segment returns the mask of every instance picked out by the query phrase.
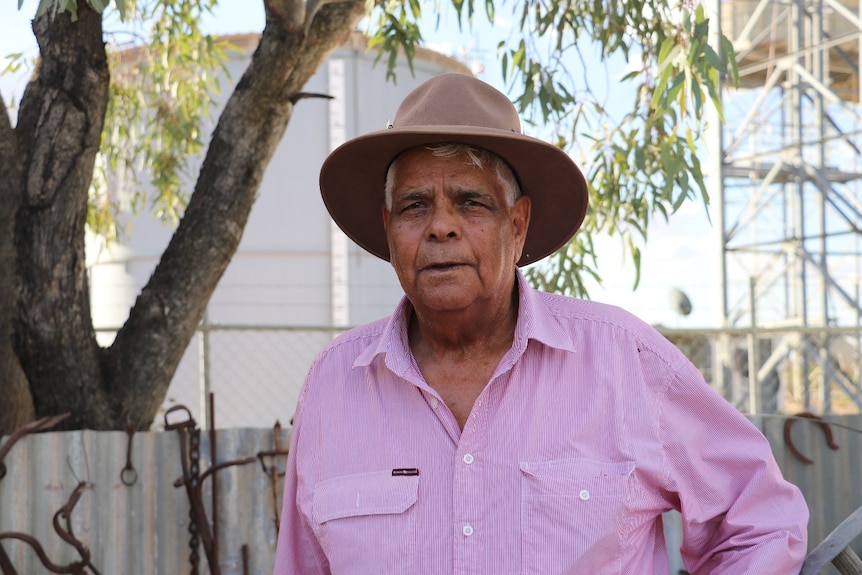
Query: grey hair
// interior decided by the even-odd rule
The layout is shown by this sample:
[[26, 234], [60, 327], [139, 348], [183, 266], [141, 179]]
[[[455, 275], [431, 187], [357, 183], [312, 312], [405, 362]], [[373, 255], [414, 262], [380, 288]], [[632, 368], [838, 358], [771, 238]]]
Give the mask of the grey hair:
[[[507, 163], [497, 155], [485, 149], [461, 143], [444, 143], [424, 146], [436, 157], [452, 158], [461, 155], [466, 156], [469, 164], [482, 170], [487, 163], [502, 184], [506, 193], [506, 200], [510, 208], [521, 194], [520, 187], [513, 172]], [[388, 210], [392, 208], [392, 196], [400, 155], [390, 165], [387, 172], [384, 189], [385, 195], [385, 203]]]

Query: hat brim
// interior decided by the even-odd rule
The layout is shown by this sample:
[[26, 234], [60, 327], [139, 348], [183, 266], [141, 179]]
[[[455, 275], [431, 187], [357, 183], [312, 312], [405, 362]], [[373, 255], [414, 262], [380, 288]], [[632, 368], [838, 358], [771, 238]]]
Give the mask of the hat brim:
[[420, 129], [391, 129], [370, 133], [346, 142], [331, 153], [323, 163], [320, 174], [320, 186], [323, 200], [332, 218], [348, 237], [369, 252], [387, 261], [390, 255], [382, 218], [385, 178], [389, 165], [399, 154], [413, 147], [437, 143], [454, 142], [477, 146], [498, 155], [512, 168], [524, 194], [531, 198], [531, 218], [522, 255], [516, 265], [525, 266], [555, 252], [571, 238], [583, 222], [588, 206], [588, 190], [584, 176], [576, 164], [563, 150], [536, 138], [492, 128], [456, 126], [434, 126]]

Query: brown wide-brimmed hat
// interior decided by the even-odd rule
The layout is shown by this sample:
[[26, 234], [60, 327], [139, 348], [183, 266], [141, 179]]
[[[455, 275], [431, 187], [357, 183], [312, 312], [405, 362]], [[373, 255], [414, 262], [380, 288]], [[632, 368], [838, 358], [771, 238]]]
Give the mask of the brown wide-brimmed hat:
[[523, 193], [531, 198], [531, 218], [519, 266], [530, 264], [554, 252], [565, 244], [580, 227], [588, 208], [588, 190], [582, 171], [563, 150], [539, 139], [522, 134], [518, 113], [509, 99], [487, 83], [468, 75], [451, 73], [434, 77], [413, 90], [402, 102], [389, 128], [357, 137], [341, 145], [327, 157], [321, 168], [320, 185], [323, 200], [332, 218], [347, 236], [369, 252], [388, 261], [390, 256], [381, 213], [386, 173], [393, 160], [406, 150], [419, 146], [440, 143], [462, 143], [485, 149], [501, 157], [512, 169]]

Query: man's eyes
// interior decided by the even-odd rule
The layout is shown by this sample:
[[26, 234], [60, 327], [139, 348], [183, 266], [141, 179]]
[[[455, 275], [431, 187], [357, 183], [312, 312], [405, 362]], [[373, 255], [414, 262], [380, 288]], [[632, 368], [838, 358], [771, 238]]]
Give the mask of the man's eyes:
[[[405, 200], [399, 203], [400, 207], [399, 212], [409, 212], [428, 208], [431, 202], [423, 199], [418, 200]], [[456, 205], [461, 207], [470, 209], [481, 208], [487, 208], [489, 203], [481, 198], [467, 197], [463, 197], [456, 200]]]
[[422, 201], [409, 201], [405, 202], [402, 202], [397, 205], [395, 209], [396, 213], [403, 214], [407, 214], [414, 213], [423, 209], [426, 207], [426, 203]]

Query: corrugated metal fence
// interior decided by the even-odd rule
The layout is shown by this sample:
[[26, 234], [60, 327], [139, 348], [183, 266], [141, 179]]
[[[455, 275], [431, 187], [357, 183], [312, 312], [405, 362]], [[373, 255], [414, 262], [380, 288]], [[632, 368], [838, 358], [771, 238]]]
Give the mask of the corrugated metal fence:
[[[141, 432], [132, 436], [131, 463], [137, 476], [126, 470], [128, 456], [128, 434], [121, 432], [74, 431], [31, 434], [21, 439], [5, 457], [6, 473], [0, 482], [0, 533], [19, 532], [32, 536], [44, 546], [46, 556], [56, 564], [66, 565], [82, 559], [73, 547], [59, 538], [52, 525], [52, 518], [68, 501], [81, 481], [87, 483], [70, 515], [73, 535], [90, 549], [92, 565], [102, 574], [191, 574], [189, 521], [190, 505], [185, 488], [174, 483], [183, 476], [178, 431]], [[287, 430], [235, 428], [217, 431], [218, 463], [249, 459], [245, 464], [226, 467], [217, 471], [219, 566], [223, 575], [271, 574], [276, 537], [276, 520], [279, 511], [284, 455], [265, 455], [289, 444]], [[825, 431], [814, 421], [777, 415], [751, 417], [769, 439], [786, 477], [802, 488], [811, 509], [810, 536], [812, 548], [857, 507], [862, 506], [862, 416], [826, 416], [835, 450], [829, 447]], [[19, 574], [48, 574], [33, 551], [21, 541], [3, 538], [0, 544]], [[200, 472], [210, 469], [210, 436], [205, 432], [200, 435]], [[208, 516], [212, 520], [210, 479], [203, 481], [203, 499]], [[201, 575], [209, 573], [203, 546], [199, 548]], [[785, 439], [786, 433], [799, 455], [795, 455]], [[243, 558], [242, 546], [247, 546], [247, 560]], [[812, 460], [806, 464], [800, 456]]]
[[[809, 534], [809, 550], [822, 540], [849, 515], [862, 505], [862, 416], [856, 414], [847, 416], [824, 415], [823, 419], [830, 424], [827, 428], [821, 428], [817, 423], [803, 419], [796, 419], [787, 431], [788, 418], [780, 415], [766, 415], [752, 418], [768, 438], [785, 477], [799, 487], [805, 495], [810, 509]], [[803, 457], [811, 462], [807, 463], [795, 454], [785, 440], [785, 434], [790, 436], [792, 443]], [[854, 541], [853, 548], [862, 557], [862, 536]], [[836, 449], [832, 449], [827, 442], [830, 433]], [[837, 570], [831, 569], [825, 572], [837, 574]]]
[[[61, 539], [52, 526], [52, 516], [66, 504], [81, 481], [87, 483], [71, 513], [71, 532], [90, 549], [92, 566], [103, 575], [190, 574], [190, 504], [185, 487], [174, 485], [183, 475], [178, 431], [135, 433], [132, 438], [131, 461], [134, 473], [126, 469], [129, 443], [127, 432], [72, 431], [29, 434], [15, 444], [5, 459], [7, 473], [0, 483], [0, 533], [17, 532], [32, 536], [44, 547], [45, 555], [56, 565], [67, 565], [82, 559], [74, 547]], [[274, 465], [283, 472], [285, 456], [256, 455], [276, 450], [276, 430], [237, 428], [217, 431], [218, 463], [249, 459], [248, 463], [222, 468], [200, 483], [208, 519], [212, 521], [211, 488], [213, 475], [217, 480], [217, 529], [221, 574], [262, 574], [271, 575], [276, 538], [275, 520], [279, 512], [282, 477], [270, 472]], [[3, 538], [0, 544], [20, 575], [39, 575], [52, 572], [42, 566], [35, 552], [22, 541]], [[205, 431], [200, 436], [200, 473], [210, 468], [210, 439]], [[210, 573], [202, 544], [198, 549], [201, 575]], [[278, 430], [279, 443], [288, 446], [288, 431]], [[243, 545], [247, 546], [247, 561], [243, 561]]]

